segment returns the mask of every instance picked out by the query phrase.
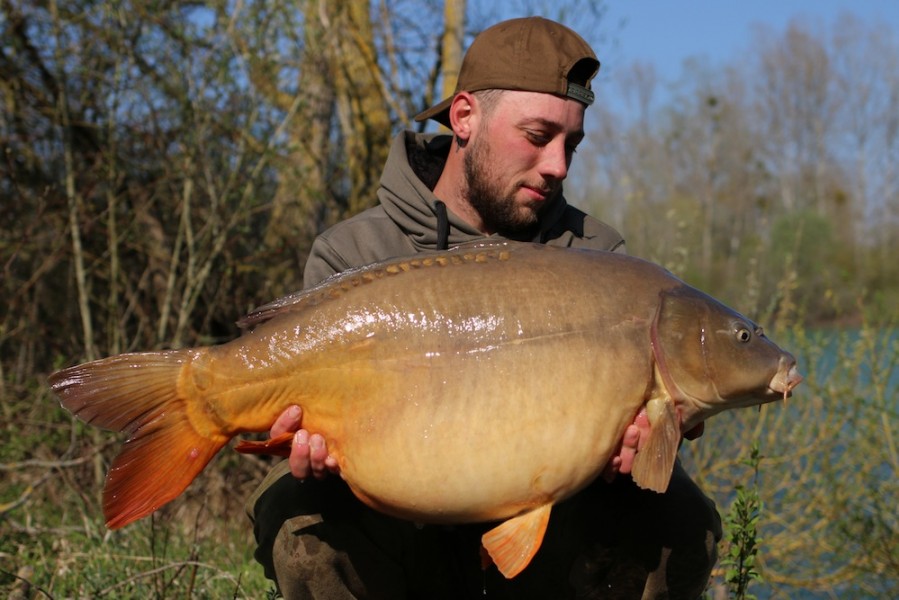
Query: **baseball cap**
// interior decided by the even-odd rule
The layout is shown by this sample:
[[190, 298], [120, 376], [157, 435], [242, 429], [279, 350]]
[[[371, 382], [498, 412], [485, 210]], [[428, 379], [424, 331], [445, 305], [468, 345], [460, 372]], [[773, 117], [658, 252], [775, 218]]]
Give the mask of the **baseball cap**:
[[415, 116], [418, 122], [431, 118], [449, 127], [448, 110], [453, 98], [459, 92], [498, 89], [540, 92], [573, 98], [588, 106], [594, 102], [594, 94], [590, 88], [590, 82], [598, 71], [600, 64], [592, 49], [582, 37], [564, 25], [541, 17], [526, 17], [503, 21], [483, 31], [474, 39], [463, 60], [455, 92], [452, 96]]

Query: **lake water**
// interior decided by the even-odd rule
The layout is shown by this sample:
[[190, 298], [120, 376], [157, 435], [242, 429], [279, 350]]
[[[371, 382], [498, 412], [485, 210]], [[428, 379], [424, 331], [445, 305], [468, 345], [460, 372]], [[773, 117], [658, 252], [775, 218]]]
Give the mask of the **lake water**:
[[[743, 457], [751, 439], [744, 431], [731, 432], [727, 427], [750, 428], [762, 441], [762, 454], [769, 458], [760, 467], [760, 495], [764, 503], [760, 520], [760, 556], [765, 570], [773, 575], [766, 581], [753, 583], [749, 591], [760, 599], [899, 598], [899, 518], [895, 507], [899, 501], [899, 467], [895, 452], [899, 442], [899, 330], [868, 330], [820, 330], [776, 337], [779, 344], [795, 353], [806, 379], [787, 403], [764, 407], [768, 414], [743, 410], [714, 418], [706, 432], [717, 453], [737, 452], [726, 445], [736, 439]], [[753, 479], [746, 469], [735, 469], [740, 485], [751, 485]], [[730, 493], [717, 501], [723, 517], [734, 495]], [[793, 579], [793, 585], [776, 579]]]

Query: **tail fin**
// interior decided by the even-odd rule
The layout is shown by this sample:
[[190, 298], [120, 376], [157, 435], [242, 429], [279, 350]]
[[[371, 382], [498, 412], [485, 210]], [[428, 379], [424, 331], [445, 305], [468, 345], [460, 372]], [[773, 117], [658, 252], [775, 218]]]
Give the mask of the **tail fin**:
[[119, 355], [65, 369], [49, 376], [50, 386], [65, 408], [86, 422], [105, 428], [126, 433], [128, 437], [107, 475], [103, 501], [108, 528], [117, 529], [150, 514], [179, 495], [228, 441], [229, 437], [223, 434], [211, 438], [200, 435], [190, 422], [187, 412], [187, 399], [179, 396], [177, 383], [183, 365], [190, 360], [190, 351], [165, 351]]

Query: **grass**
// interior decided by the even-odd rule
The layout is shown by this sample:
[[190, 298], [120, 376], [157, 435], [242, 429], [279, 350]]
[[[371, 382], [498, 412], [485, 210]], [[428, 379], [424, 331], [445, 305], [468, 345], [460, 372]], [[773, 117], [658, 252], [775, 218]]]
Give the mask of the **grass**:
[[70, 527], [53, 531], [33, 529], [20, 530], [10, 538], [5, 535], [5, 545], [10, 541], [14, 554], [8, 555], [4, 551], [4, 570], [1, 589], [9, 593], [24, 586], [26, 582], [11, 575], [25, 573], [34, 596], [76, 598], [263, 598], [271, 586], [262, 576], [248, 549], [253, 546], [234, 537], [224, 544], [212, 537], [193, 539], [168, 534], [158, 523], [136, 525], [125, 532], [108, 535], [101, 533], [87, 533], [84, 528]]
[[[6, 386], [7, 394], [1, 398], [7, 417], [3, 434], [8, 442], [0, 448], [0, 571], [0, 598], [139, 598], [143, 599], [258, 598], [273, 597], [273, 588], [252, 556], [254, 546], [250, 522], [244, 513], [243, 503], [267, 466], [263, 462], [231, 452], [222, 452], [184, 495], [149, 518], [112, 532], [103, 523], [96, 466], [103, 472], [120, 442], [117, 435], [102, 433], [97, 436], [60, 410], [41, 387], [15, 391]], [[101, 442], [97, 450], [92, 445], [97, 438]]]
[[[752, 594], [764, 599], [831, 596], [844, 598], [895, 597], [899, 590], [899, 529], [893, 500], [898, 496], [899, 411], [896, 402], [899, 377], [899, 333], [866, 322], [854, 331], [802, 331], [774, 337], [797, 355], [807, 379], [788, 403], [723, 413], [711, 421], [702, 439], [684, 445], [681, 455], [688, 470], [715, 500], [727, 523], [712, 588], [733, 597]], [[0, 598], [272, 598], [274, 589], [252, 557], [253, 539], [243, 503], [267, 470], [269, 464], [225, 450], [181, 497], [149, 518], [113, 532], [104, 528], [99, 499], [103, 473], [121, 441], [117, 435], [93, 432], [57, 407], [43, 384], [16, 386], [8, 383], [0, 388], [0, 433], [5, 441], [0, 450]], [[756, 442], [765, 450], [747, 469], [746, 460]], [[757, 500], [765, 509], [757, 513], [751, 504]], [[745, 511], [738, 513], [741, 489]]]
[[117, 531], [106, 530], [99, 515], [90, 510], [81, 515], [35, 498], [33, 509], [6, 518], [2, 525], [2, 550], [0, 554], [0, 591], [9, 594], [28, 585], [33, 595], [24, 597], [71, 598], [262, 598], [270, 595], [271, 585], [252, 556], [253, 545], [249, 522], [238, 507], [218, 516], [194, 498], [177, 501], [156, 515]]

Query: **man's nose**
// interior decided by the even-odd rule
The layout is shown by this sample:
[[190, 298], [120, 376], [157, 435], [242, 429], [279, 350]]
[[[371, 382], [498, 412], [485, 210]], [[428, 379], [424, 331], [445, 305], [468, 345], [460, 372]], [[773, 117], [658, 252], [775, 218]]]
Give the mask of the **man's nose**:
[[541, 164], [541, 173], [544, 177], [558, 180], [562, 180], [566, 178], [570, 164], [571, 156], [565, 143], [564, 139], [557, 139], [546, 145], [543, 149], [543, 154]]

